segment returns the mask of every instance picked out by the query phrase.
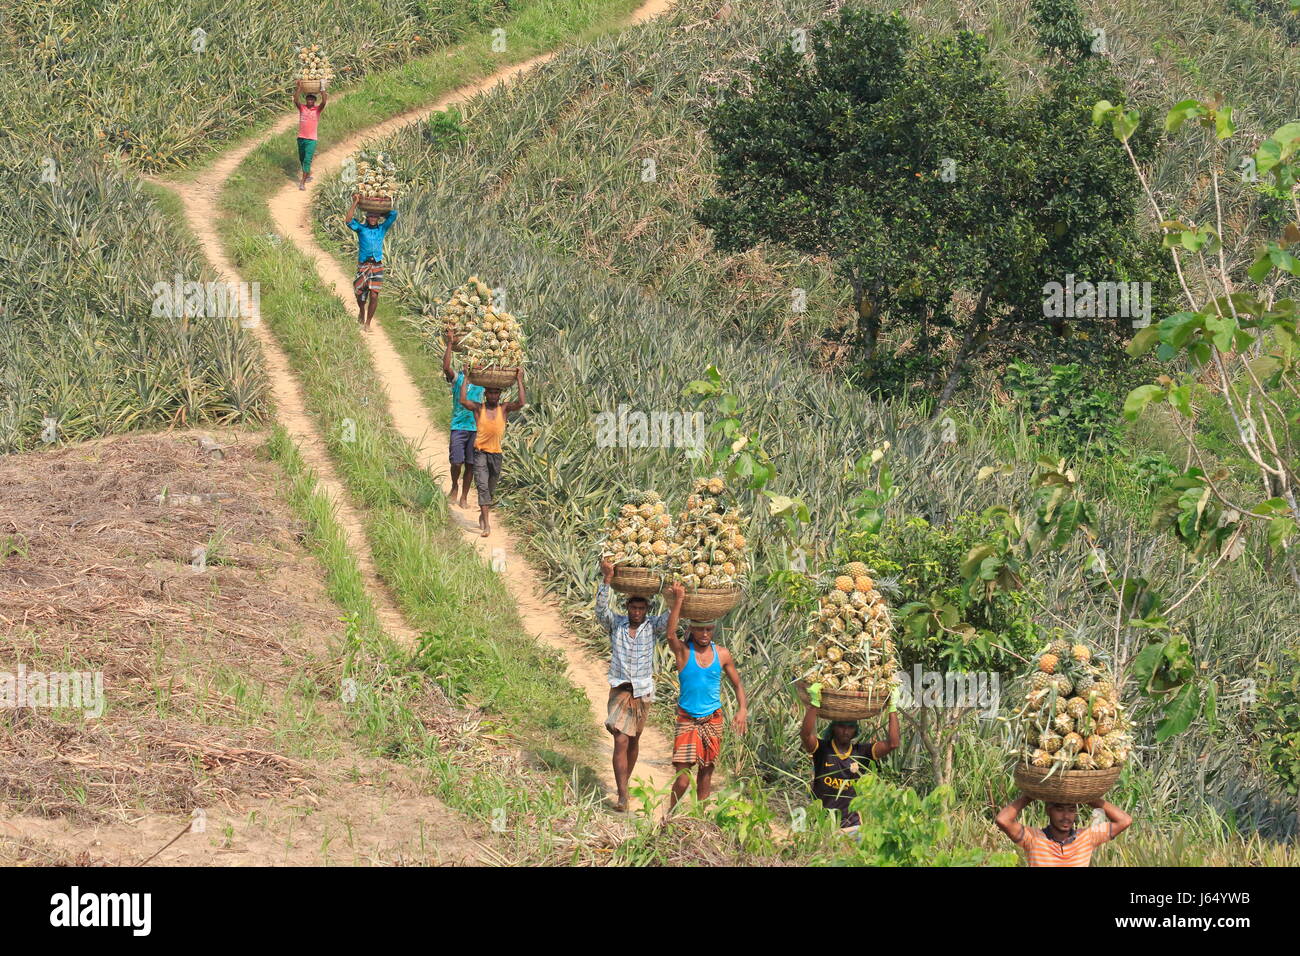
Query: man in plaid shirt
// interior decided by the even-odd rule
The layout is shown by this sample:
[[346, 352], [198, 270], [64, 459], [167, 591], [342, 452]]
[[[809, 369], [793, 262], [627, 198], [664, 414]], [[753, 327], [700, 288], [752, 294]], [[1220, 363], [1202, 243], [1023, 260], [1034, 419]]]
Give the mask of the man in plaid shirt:
[[609, 594], [614, 572], [613, 564], [606, 559], [599, 564], [603, 580], [597, 592], [596, 617], [610, 633], [611, 655], [608, 675], [610, 690], [605, 726], [614, 738], [613, 767], [617, 790], [616, 811], [626, 811], [628, 802], [628, 782], [638, 756], [639, 742], [654, 693], [655, 643], [676, 630], [684, 593], [683, 585], [676, 583], [669, 587], [670, 607], [668, 611], [652, 617], [648, 616], [648, 599], [633, 595], [626, 600], [626, 615], [616, 615], [609, 609]]

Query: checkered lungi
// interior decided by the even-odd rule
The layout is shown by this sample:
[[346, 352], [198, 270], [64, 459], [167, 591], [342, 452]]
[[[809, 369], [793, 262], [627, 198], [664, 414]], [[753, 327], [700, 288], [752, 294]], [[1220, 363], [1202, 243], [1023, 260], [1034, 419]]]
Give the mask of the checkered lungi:
[[648, 713], [649, 701], [647, 697], [635, 698], [631, 683], [625, 683], [615, 687], [611, 687], [607, 705], [607, 715], [605, 726], [611, 733], [618, 732], [633, 737], [639, 737], [643, 731]]
[[704, 718], [693, 718], [678, 706], [676, 714], [676, 724], [672, 760], [674, 764], [713, 766], [720, 752], [724, 731], [724, 720], [721, 708]]
[[367, 301], [371, 292], [377, 294], [381, 291], [384, 277], [384, 265], [372, 258], [358, 264], [358, 268], [353, 285], [355, 294], [358, 301], [363, 303]]

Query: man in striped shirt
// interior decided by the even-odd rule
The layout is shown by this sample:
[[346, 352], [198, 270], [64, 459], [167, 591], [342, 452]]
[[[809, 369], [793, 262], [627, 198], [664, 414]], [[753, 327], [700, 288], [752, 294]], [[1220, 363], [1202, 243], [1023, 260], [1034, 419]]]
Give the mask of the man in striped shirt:
[[1088, 867], [1095, 848], [1115, 838], [1132, 824], [1132, 817], [1112, 804], [1100, 799], [1090, 802], [1089, 806], [1102, 810], [1106, 817], [1106, 822], [1093, 825], [1081, 830], [1076, 829], [1078, 806], [1074, 804], [1046, 803], [1049, 825], [1041, 829], [1031, 829], [1018, 821], [1019, 814], [1032, 799], [1023, 794], [1000, 811], [996, 818], [997, 825], [1015, 843], [1026, 851], [1028, 866], [1067, 867]]
[[607, 559], [601, 561], [602, 583], [597, 592], [596, 617], [610, 633], [611, 655], [608, 676], [610, 690], [605, 726], [613, 737], [613, 767], [617, 790], [616, 811], [626, 811], [628, 802], [628, 782], [638, 756], [639, 741], [654, 694], [655, 643], [677, 628], [684, 589], [679, 583], [669, 588], [670, 610], [652, 617], [648, 616], [648, 599], [633, 595], [626, 600], [626, 615], [616, 615], [609, 609], [609, 591], [615, 568]]

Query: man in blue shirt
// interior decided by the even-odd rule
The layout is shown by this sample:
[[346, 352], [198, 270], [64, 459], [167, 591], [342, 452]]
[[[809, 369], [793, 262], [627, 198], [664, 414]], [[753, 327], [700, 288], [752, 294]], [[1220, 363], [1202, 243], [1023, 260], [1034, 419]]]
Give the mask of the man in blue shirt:
[[348, 227], [358, 234], [358, 270], [353, 285], [359, 308], [359, 322], [368, 333], [376, 310], [383, 279], [383, 246], [385, 235], [397, 217], [396, 209], [392, 209], [382, 221], [376, 212], [368, 212], [364, 223], [357, 220], [354, 215], [361, 195], [354, 194], [352, 204], [348, 212]]
[[[449, 500], [455, 501], [459, 483], [460, 491], [459, 507], [468, 508], [468, 495], [474, 471], [474, 443], [477, 429], [473, 412], [459, 403], [458, 398], [465, 372], [453, 373], [451, 360], [454, 343], [449, 335], [443, 360], [444, 377], [452, 386], [452, 413], [450, 423], [450, 463], [451, 487]], [[480, 386], [470, 385], [467, 391], [467, 399], [472, 402], [484, 402], [484, 389]], [[464, 472], [464, 482], [460, 481], [463, 466]]]

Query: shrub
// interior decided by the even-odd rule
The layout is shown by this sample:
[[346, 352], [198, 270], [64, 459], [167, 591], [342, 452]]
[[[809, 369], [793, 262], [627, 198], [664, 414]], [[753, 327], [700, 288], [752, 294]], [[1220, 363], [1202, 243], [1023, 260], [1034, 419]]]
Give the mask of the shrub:
[[1106, 451], [1115, 448], [1118, 436], [1117, 418], [1118, 404], [1116, 397], [1104, 389], [1089, 388], [1085, 381], [1084, 371], [1080, 364], [1054, 365], [1046, 369], [1024, 362], [1013, 362], [1007, 368], [1004, 380], [1007, 388], [1018, 401], [1019, 409], [1031, 423], [1031, 429], [1059, 447], [1062, 452], [1072, 454], [1088, 449]]

